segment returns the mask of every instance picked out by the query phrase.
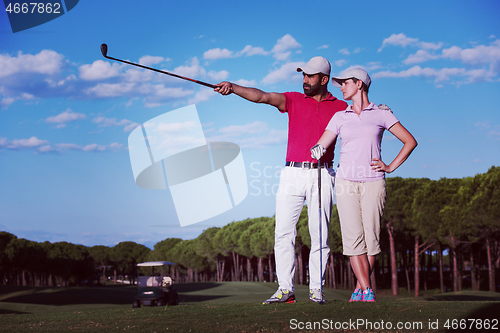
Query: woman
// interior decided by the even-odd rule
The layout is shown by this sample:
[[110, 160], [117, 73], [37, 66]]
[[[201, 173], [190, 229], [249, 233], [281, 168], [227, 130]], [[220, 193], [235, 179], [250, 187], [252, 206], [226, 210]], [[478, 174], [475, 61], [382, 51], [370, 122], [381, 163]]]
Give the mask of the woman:
[[[341, 142], [341, 147], [339, 163], [335, 180], [335, 192], [341, 227], [344, 255], [349, 256], [351, 265], [357, 279], [356, 288], [351, 297], [350, 302], [356, 301], [375, 302], [375, 296], [370, 284], [370, 276], [375, 260], [375, 255], [381, 252], [379, 243], [380, 221], [384, 207], [386, 194], [385, 181], [385, 173], [390, 173], [397, 169], [408, 157], [418, 144], [410, 132], [404, 128], [390, 110], [380, 108], [369, 102], [368, 93], [371, 80], [367, 72], [360, 68], [352, 68], [340, 77], [333, 77], [331, 82], [342, 90], [344, 99], [354, 102], [344, 111], [338, 112], [333, 116], [320, 140], [311, 150], [311, 156], [318, 160], [339, 135]], [[383, 162], [380, 155], [380, 149], [383, 132], [387, 129], [398, 138], [404, 145], [394, 160], [388, 165]]]

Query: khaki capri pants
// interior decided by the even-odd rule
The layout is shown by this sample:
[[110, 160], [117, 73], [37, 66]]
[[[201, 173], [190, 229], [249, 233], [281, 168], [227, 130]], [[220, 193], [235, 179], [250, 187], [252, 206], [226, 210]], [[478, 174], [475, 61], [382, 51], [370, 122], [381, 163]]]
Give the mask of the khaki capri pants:
[[381, 252], [379, 243], [381, 218], [386, 200], [386, 186], [385, 179], [381, 179], [367, 182], [355, 182], [342, 179], [337, 177], [335, 180], [335, 193], [341, 228], [343, 248], [343, 254], [347, 256], [353, 256], [365, 254], [373, 256]]

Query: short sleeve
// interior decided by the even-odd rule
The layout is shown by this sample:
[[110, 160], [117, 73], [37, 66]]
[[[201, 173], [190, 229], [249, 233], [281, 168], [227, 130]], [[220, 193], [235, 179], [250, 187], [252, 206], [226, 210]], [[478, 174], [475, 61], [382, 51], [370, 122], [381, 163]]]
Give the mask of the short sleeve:
[[340, 116], [341, 112], [336, 112], [338, 113], [335, 113], [329, 122], [326, 128], [326, 130], [327, 130], [334, 133], [334, 134], [339, 135], [340, 131]]
[[398, 123], [399, 121], [390, 110], [383, 110], [383, 127], [387, 129], [387, 130], [391, 128], [394, 124]]
[[284, 92], [283, 94], [285, 97], [285, 106], [283, 111], [280, 110], [281, 114], [282, 113], [288, 112], [294, 108], [292, 107], [293, 101], [293, 92]]

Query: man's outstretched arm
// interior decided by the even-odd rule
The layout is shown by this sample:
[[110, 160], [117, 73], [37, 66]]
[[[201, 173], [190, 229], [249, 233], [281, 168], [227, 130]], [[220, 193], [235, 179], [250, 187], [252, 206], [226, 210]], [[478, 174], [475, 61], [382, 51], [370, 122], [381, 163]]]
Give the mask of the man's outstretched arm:
[[228, 95], [233, 93], [243, 98], [252, 102], [268, 104], [274, 106], [280, 110], [284, 112], [286, 100], [284, 95], [280, 93], [269, 92], [265, 92], [256, 88], [246, 87], [241, 86], [233, 83], [227, 82], [222, 82], [216, 85], [215, 91], [223, 95]]

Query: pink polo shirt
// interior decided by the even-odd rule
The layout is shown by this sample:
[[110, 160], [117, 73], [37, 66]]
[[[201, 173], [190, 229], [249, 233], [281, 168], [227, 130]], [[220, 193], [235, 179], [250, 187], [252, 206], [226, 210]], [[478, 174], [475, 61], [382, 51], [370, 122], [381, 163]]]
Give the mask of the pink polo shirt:
[[363, 110], [359, 116], [351, 109], [351, 105], [344, 111], [336, 113], [332, 118], [326, 129], [336, 134], [341, 140], [341, 148], [339, 162], [336, 174], [337, 177], [351, 181], [363, 182], [381, 179], [385, 178], [385, 172], [377, 172], [373, 170], [370, 165], [372, 158], [380, 158], [381, 154], [381, 143], [384, 131], [388, 129], [398, 122], [398, 119], [393, 115], [392, 111], [380, 109], [372, 102], [368, 107]]
[[[286, 99], [285, 109], [281, 112], [287, 112], [289, 117], [288, 134], [288, 140], [286, 161], [303, 162], [316, 162], [316, 160], [312, 159], [310, 150], [317, 142], [323, 133], [328, 123], [335, 113], [346, 109], [347, 103], [343, 101], [339, 100], [329, 93], [327, 97], [319, 102], [313, 98], [298, 92], [287, 92], [283, 93]], [[332, 144], [321, 159], [322, 162], [332, 162], [334, 155], [334, 144]]]

